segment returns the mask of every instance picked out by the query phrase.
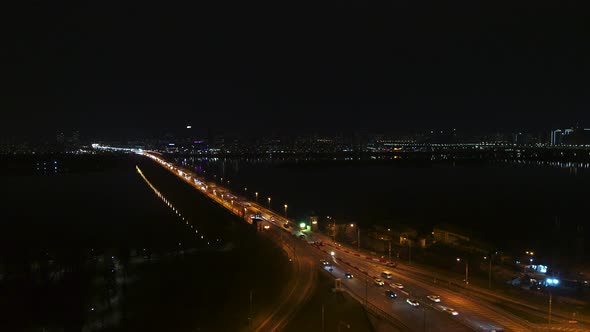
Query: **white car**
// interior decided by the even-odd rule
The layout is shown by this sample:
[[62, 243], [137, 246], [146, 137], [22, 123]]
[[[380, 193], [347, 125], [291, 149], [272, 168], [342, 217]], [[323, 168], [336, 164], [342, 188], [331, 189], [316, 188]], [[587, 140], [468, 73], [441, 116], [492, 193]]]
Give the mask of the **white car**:
[[440, 296], [434, 295], [428, 295], [427, 298], [432, 301], [438, 303], [441, 301], [440, 298]]
[[451, 315], [456, 316], [459, 314], [455, 309], [451, 308], [445, 307], [443, 310], [447, 313]]
[[385, 283], [380, 279], [379, 278], [375, 278], [374, 281], [377, 286], [384, 286]]
[[405, 288], [404, 287], [402, 284], [398, 283], [390, 283], [390, 286], [394, 288], [401, 289]]
[[413, 299], [408, 298], [406, 301], [406, 302], [412, 306], [416, 307], [419, 306], [419, 302]]

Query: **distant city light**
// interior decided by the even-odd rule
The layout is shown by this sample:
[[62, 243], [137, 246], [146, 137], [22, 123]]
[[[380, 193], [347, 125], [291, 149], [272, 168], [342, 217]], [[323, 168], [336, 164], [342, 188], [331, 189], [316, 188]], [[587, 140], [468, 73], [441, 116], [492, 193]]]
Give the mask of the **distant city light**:
[[186, 127], [187, 129], [191, 129], [193, 127], [191, 125], [187, 125]]

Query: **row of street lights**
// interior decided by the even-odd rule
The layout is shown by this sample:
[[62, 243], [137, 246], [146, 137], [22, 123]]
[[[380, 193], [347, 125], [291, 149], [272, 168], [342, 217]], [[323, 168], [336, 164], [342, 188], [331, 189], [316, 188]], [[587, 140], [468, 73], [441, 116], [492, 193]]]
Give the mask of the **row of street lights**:
[[[488, 288], [491, 289], [492, 263], [492, 257], [490, 256], [484, 256], [483, 259], [488, 261]], [[468, 258], [464, 260], [465, 262], [465, 284], [469, 286], [469, 260]], [[463, 260], [459, 257], [455, 259], [457, 262], [461, 262]]]
[[[466, 258], [465, 263], [465, 284], [469, 286], [469, 262]], [[489, 278], [488, 283], [489, 283], [488, 287], [491, 288], [491, 256], [488, 262], [489, 262]], [[360, 230], [357, 226], [357, 246], [360, 251]], [[391, 239], [388, 240], [389, 246], [388, 251], [389, 261], [391, 261]], [[286, 219], [287, 217], [288, 205], [284, 203], [284, 215]], [[334, 234], [333, 232], [334, 241], [335, 243], [336, 223], [333, 219]], [[267, 197], [268, 207], [271, 210], [271, 197]], [[258, 200], [259, 193], [255, 191], [255, 198], [257, 204]], [[456, 258], [457, 262], [461, 262], [462, 258]], [[349, 227], [356, 227], [352, 222]], [[244, 187], [244, 192], [247, 193], [247, 187]], [[488, 257], [484, 257], [484, 259], [488, 259]], [[529, 252], [526, 253], [529, 254]]]
[[[284, 217], [287, 218], [288, 216], [287, 211], [288, 213], [288, 205], [286, 204], [284, 204]], [[268, 207], [268, 209], [271, 209], [271, 197], [267, 197]], [[259, 193], [257, 192], [254, 193], [255, 197], [255, 202], [258, 203], [258, 199]], [[246, 187], [244, 187], [244, 194], [247, 195], [247, 192], [248, 188]], [[223, 177], [220, 178], [221, 182], [222, 184], [223, 182]], [[229, 185], [229, 180], [227, 182]]]

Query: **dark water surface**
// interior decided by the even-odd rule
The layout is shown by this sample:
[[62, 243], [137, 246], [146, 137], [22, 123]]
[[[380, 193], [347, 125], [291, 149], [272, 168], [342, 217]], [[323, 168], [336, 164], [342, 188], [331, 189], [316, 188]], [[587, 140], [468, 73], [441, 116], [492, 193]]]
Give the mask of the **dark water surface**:
[[565, 254], [576, 238], [587, 237], [590, 227], [584, 227], [588, 217], [588, 199], [590, 195], [590, 171], [585, 164], [575, 168], [562, 164], [506, 162], [499, 160], [445, 161], [414, 160], [406, 161], [310, 161], [287, 159], [207, 159], [183, 158], [176, 161], [190, 165], [201, 174], [219, 182], [221, 177], [235, 190], [254, 198], [254, 192], [259, 191], [259, 202], [267, 204], [267, 197], [271, 196], [271, 207], [284, 214], [283, 204], [288, 204], [288, 215], [297, 219], [312, 214], [336, 216], [337, 220], [355, 222], [367, 227], [375, 224], [389, 226], [408, 224], [426, 233], [431, 231], [432, 226], [443, 223], [459, 226], [467, 234], [492, 243], [501, 248], [529, 248], [548, 254], [551, 246], [563, 246]]

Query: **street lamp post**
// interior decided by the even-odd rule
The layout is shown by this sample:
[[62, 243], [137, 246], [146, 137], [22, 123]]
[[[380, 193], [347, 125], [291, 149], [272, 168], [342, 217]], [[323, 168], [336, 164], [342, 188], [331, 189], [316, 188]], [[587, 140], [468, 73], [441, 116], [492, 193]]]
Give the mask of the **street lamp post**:
[[[357, 247], [359, 251], [360, 249], [360, 230], [358, 226], [357, 227], [357, 233], [356, 231], [357, 235]], [[350, 225], [351, 228], [354, 228], [356, 224], [352, 223]]]
[[322, 319], [321, 324], [322, 332], [326, 331], [325, 330], [325, 326], [324, 313], [324, 304], [322, 304], [322, 311], [321, 309], [322, 316], [321, 314]]
[[249, 327], [252, 328], [252, 299], [253, 293], [252, 295], [252, 290], [250, 290], [249, 303], [249, 315], [248, 319], [249, 323]]
[[389, 262], [391, 262], [391, 237], [388, 242], [388, 254]]
[[408, 241], [409, 253], [408, 260], [409, 258], [408, 263], [410, 266], [411, 264], [411, 241], [409, 238]]
[[551, 324], [552, 316], [552, 293], [550, 289], [549, 290], [549, 300], [548, 317], [548, 323]]
[[267, 198], [268, 202], [268, 207], [270, 210], [271, 206], [271, 197], [269, 197]]
[[366, 283], [365, 284], [365, 310], [367, 309], [368, 303], [368, 278], [369, 277], [365, 278]]
[[255, 200], [257, 204], [258, 202], [258, 192], [255, 192]]
[[[469, 271], [469, 263], [467, 258], [465, 261], [465, 282], [467, 286], [469, 283], [468, 275]], [[457, 262], [460, 262], [461, 260], [461, 258], [456, 258]]]
[[466, 285], [469, 285], [469, 263], [468, 259], [466, 259], [466, 263], [465, 267], [466, 275], [465, 279]]
[[489, 269], [488, 272], [488, 288], [491, 289], [491, 272], [492, 272], [491, 268], [492, 258], [491, 253], [490, 256], [487, 256], [483, 258], [488, 260]]
[[423, 331], [425, 332], [426, 330], [426, 308], [427, 307], [423, 306]]
[[287, 218], [287, 211], [288, 205], [286, 204], [284, 204], [284, 210], [285, 218]]
[[336, 243], [335, 236], [336, 238], [336, 224], [334, 219], [333, 222], [333, 242]]

